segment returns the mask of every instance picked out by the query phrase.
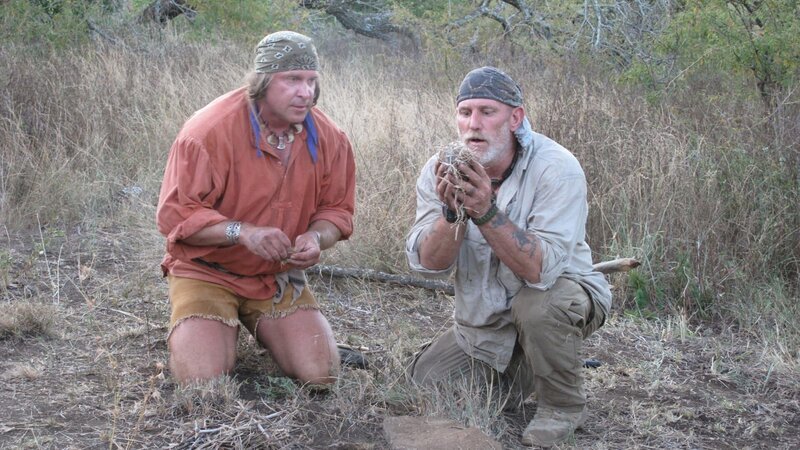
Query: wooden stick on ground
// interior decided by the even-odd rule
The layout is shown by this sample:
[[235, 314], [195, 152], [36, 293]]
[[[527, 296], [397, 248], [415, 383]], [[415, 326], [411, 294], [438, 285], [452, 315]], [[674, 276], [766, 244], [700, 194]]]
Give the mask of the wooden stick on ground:
[[370, 269], [348, 268], [342, 268], [334, 266], [322, 265], [317, 265], [306, 270], [306, 273], [314, 274], [322, 276], [326, 276], [344, 278], [357, 278], [370, 281], [375, 281], [391, 283], [415, 287], [420, 287], [432, 290], [441, 290], [451, 295], [455, 294], [452, 284], [442, 280], [434, 280], [417, 278], [412, 276], [392, 274], [377, 271]]
[[[441, 280], [424, 279], [406, 275], [390, 274], [370, 269], [350, 268], [343, 268], [326, 265], [318, 265], [307, 269], [307, 273], [315, 275], [344, 278], [358, 278], [363, 280], [384, 282], [441, 291], [450, 295], [454, 295], [454, 289], [451, 283]], [[632, 258], [621, 258], [598, 263], [593, 266], [595, 270], [605, 274], [628, 271], [640, 265], [639, 261]]]
[[612, 260], [600, 262], [593, 265], [594, 270], [606, 274], [618, 272], [626, 272], [634, 268], [638, 267], [641, 263], [637, 260], [633, 258], [620, 258]]

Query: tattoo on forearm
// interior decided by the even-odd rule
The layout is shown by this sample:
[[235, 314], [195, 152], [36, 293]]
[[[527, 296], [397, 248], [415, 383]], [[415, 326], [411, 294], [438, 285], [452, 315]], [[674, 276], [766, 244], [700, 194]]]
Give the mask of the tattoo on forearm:
[[507, 223], [509, 222], [508, 217], [504, 214], [500, 212], [498, 212], [493, 219], [489, 224], [492, 228], [499, 228], [503, 226]]
[[525, 231], [521, 229], [515, 229], [513, 236], [517, 243], [518, 248], [522, 251], [526, 251], [529, 257], [534, 258], [538, 245], [538, 241], [535, 236], [532, 236]]
[[519, 248], [522, 249], [531, 242], [530, 238], [525, 231], [526, 230], [517, 229], [513, 231], [513, 236], [516, 241]]
[[[515, 227], [512, 236], [515, 240], [520, 251], [526, 252], [530, 258], [534, 258], [539, 245], [538, 239], [534, 236], [530, 234], [525, 230]], [[503, 213], [498, 213], [489, 224], [492, 228], [498, 229], [504, 226], [510, 222], [509, 218]]]

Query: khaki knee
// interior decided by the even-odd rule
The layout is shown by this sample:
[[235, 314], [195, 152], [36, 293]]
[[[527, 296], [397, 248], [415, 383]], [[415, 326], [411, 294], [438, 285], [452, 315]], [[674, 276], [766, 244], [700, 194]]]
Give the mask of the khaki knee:
[[546, 291], [524, 288], [514, 299], [512, 305], [512, 316], [518, 332], [518, 340], [536, 376], [547, 377], [553, 372], [573, 372], [579, 369], [580, 365], [579, 353], [582, 347], [583, 335], [583, 326], [591, 310], [591, 300], [577, 282], [560, 278], [551, 289]]

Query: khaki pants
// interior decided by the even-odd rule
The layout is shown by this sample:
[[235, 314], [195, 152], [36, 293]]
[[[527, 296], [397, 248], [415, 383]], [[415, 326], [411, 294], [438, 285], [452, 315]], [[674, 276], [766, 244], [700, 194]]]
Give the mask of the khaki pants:
[[578, 283], [560, 277], [553, 287], [546, 291], [525, 288], [513, 299], [511, 312], [519, 336], [510, 362], [505, 372], [498, 373], [488, 365], [467, 355], [456, 343], [454, 329], [450, 329], [417, 354], [409, 369], [410, 378], [416, 383], [425, 385], [447, 380], [457, 376], [471, 376], [478, 379], [496, 381], [504, 395], [509, 395], [512, 404], [520, 404], [535, 390], [540, 405], [546, 405], [570, 412], [580, 411], [587, 402], [583, 386], [581, 349], [583, 340], [599, 328], [605, 321], [604, 315]]

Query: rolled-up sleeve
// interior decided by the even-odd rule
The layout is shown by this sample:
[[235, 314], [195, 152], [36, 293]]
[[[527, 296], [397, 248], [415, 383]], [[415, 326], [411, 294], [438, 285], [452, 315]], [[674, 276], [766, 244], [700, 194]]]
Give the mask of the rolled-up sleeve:
[[543, 177], [544, 182], [536, 190], [536, 201], [527, 218], [527, 229], [540, 238], [542, 245], [542, 266], [539, 283], [524, 282], [529, 287], [544, 290], [549, 289], [566, 270], [570, 262], [570, 255], [567, 249], [574, 249], [579, 241], [583, 239], [588, 210], [585, 179], [581, 172], [551, 177]]
[[435, 167], [436, 157], [429, 160], [423, 168], [416, 184], [416, 194], [417, 204], [415, 221], [407, 236], [406, 243], [406, 253], [409, 269], [425, 277], [434, 278], [444, 278], [450, 274], [455, 266], [455, 261], [450, 267], [440, 270], [432, 270], [424, 267], [420, 261], [419, 247], [425, 232], [442, 214], [442, 204], [436, 195], [435, 182]]
[[311, 223], [318, 220], [325, 220], [334, 224], [340, 231], [342, 241], [347, 239], [353, 234], [353, 218], [355, 206], [355, 186], [356, 172], [354, 156], [351, 143], [343, 132], [339, 132], [336, 141], [336, 151], [332, 152], [333, 156], [324, 176], [318, 204], [315, 212], [310, 219]]
[[167, 251], [177, 259], [188, 260], [213, 252], [214, 247], [201, 247], [182, 244], [181, 240], [191, 236], [200, 230], [228, 219], [213, 208], [221, 193], [224, 182], [215, 170], [209, 159], [208, 153], [201, 143], [187, 138], [179, 138], [174, 143], [170, 151], [161, 188], [156, 216], [158, 229], [167, 239]]

